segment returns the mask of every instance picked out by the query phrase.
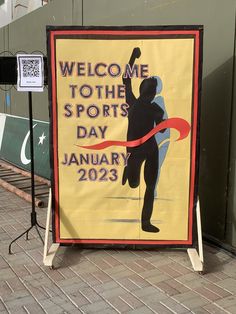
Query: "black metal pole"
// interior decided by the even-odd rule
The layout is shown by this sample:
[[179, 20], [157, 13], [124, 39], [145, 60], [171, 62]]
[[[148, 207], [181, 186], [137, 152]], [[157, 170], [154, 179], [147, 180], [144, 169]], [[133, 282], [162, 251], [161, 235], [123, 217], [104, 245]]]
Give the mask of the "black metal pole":
[[32, 91], [28, 92], [28, 96], [29, 112], [29, 121], [30, 139], [30, 147], [31, 165], [31, 191], [32, 203], [31, 222], [31, 226], [32, 226], [36, 225], [37, 221], [36, 217], [35, 202], [35, 190], [34, 171], [34, 146], [33, 127], [33, 122], [32, 103]]

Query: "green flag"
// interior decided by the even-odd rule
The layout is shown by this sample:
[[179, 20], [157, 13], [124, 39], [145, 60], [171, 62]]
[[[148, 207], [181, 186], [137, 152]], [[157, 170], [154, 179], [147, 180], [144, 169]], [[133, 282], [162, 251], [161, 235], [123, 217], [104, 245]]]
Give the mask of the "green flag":
[[[4, 129], [2, 133], [2, 142], [0, 147], [1, 149], [0, 154], [1, 158], [19, 167], [30, 171], [31, 167], [30, 145], [29, 119], [13, 116], [5, 115], [5, 125]], [[50, 179], [49, 149], [49, 123], [47, 122], [37, 120], [33, 120], [34, 153], [35, 170], [35, 174]]]

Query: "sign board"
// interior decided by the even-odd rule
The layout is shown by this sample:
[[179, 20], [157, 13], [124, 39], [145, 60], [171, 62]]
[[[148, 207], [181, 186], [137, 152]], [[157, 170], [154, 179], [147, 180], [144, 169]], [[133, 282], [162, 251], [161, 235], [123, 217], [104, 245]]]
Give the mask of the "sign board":
[[58, 243], [135, 244], [189, 246], [193, 245], [193, 214], [197, 199], [198, 129], [202, 55], [202, 26], [164, 27], [48, 27], [49, 84], [51, 111], [51, 153], [53, 180], [53, 226], [54, 241]]
[[43, 55], [27, 54], [17, 54], [17, 90], [20, 91], [43, 92], [44, 82], [44, 72]]

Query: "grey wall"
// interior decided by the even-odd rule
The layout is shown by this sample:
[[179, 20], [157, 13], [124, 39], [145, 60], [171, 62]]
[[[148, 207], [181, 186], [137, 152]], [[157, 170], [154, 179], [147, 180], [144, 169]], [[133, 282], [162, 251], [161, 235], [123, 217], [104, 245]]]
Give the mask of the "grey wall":
[[[0, 50], [5, 49], [15, 53], [20, 50], [31, 52], [35, 50], [46, 52], [46, 42], [45, 25], [95, 25], [99, 26], [106, 25], [116, 26], [123, 25], [165, 25], [204, 24], [204, 52], [201, 121], [201, 139], [200, 180], [199, 185], [204, 233], [212, 237], [236, 246], [235, 218], [236, 214], [235, 206], [236, 196], [234, 179], [236, 172], [235, 164], [236, 152], [235, 138], [236, 134], [236, 125], [232, 124], [232, 134], [231, 130], [231, 115], [236, 118], [236, 113], [234, 109], [232, 95], [233, 86], [235, 23], [235, 12], [236, 0], [175, 0], [90, 0], [55, 0], [48, 5], [14, 22], [0, 31]], [[0, 111], [23, 116], [28, 114], [26, 95], [17, 93], [12, 88], [11, 93], [11, 107], [7, 109], [4, 103], [5, 94], [0, 93]], [[39, 119], [48, 120], [48, 108], [47, 91], [34, 95], [34, 116]], [[229, 160], [232, 169], [229, 173]]]
[[[51, 2], [46, 6], [34, 11], [23, 17], [18, 19], [4, 28], [0, 29], [0, 36], [5, 34], [5, 36], [1, 37], [0, 48], [1, 46], [0, 53], [3, 46], [5, 51], [6, 50], [14, 54], [20, 51], [28, 53], [35, 51], [40, 51], [46, 55], [46, 25], [72, 25], [75, 23], [80, 26], [82, 22], [82, 1], [64, 0], [57, 0]], [[10, 92], [11, 102], [11, 107], [3, 107], [2, 103], [5, 103], [5, 97], [4, 93], [0, 92], [0, 99], [3, 100], [0, 104], [0, 112], [5, 112], [11, 114], [22, 116], [28, 116], [28, 108], [27, 93], [19, 93], [13, 87]], [[35, 118], [46, 121], [49, 119], [48, 112], [48, 94], [46, 88], [44, 93], [34, 93], [33, 98], [33, 113]]]
[[[226, 226], [226, 242], [236, 248], [236, 105], [235, 107], [236, 101], [236, 75], [235, 70], [236, 50], [235, 48], [234, 53], [234, 60], [233, 58], [234, 64], [233, 84], [232, 95], [232, 101], [231, 124], [230, 141], [229, 149], [230, 155], [229, 155], [228, 178], [229, 178], [228, 185], [227, 197], [228, 201], [227, 205]], [[235, 44], [236, 49], [236, 43]]]

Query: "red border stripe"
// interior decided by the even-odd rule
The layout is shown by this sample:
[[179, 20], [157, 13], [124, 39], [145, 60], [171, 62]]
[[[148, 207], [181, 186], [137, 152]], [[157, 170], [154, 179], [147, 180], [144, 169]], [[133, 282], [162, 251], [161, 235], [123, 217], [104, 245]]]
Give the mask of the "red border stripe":
[[192, 138], [192, 151], [191, 149], [192, 154], [191, 161], [192, 161], [191, 166], [191, 172], [190, 189], [190, 193], [189, 200], [190, 198], [189, 207], [189, 211], [191, 210], [191, 216], [189, 212], [189, 239], [192, 241], [193, 217], [194, 200], [195, 178], [195, 164], [196, 156], [197, 134], [197, 128], [198, 106], [198, 101], [199, 83], [199, 79], [198, 81], [199, 75], [199, 33], [198, 33], [195, 38], [195, 55], [194, 53], [195, 58], [194, 63], [195, 63], [194, 70], [194, 96], [193, 117]]
[[50, 32], [53, 32], [55, 36], [58, 35], [115, 35], [119, 36], [124, 35], [197, 35], [199, 31], [189, 30], [165, 30], [167, 31], [152, 30], [148, 31], [144, 30], [143, 31], [139, 30], [135, 31], [134, 29], [133, 31], [127, 30], [128, 31], [120, 30], [71, 30], [57, 30], [53, 31]]
[[55, 199], [55, 234], [56, 242], [60, 242], [59, 234], [58, 234], [60, 229], [59, 220], [59, 189], [58, 184], [59, 180], [58, 167], [58, 159], [57, 152], [58, 144], [57, 131], [58, 127], [57, 122], [57, 112], [56, 107], [57, 109], [56, 84], [56, 72], [55, 51], [55, 46], [54, 35], [52, 31], [50, 34], [50, 38], [51, 60], [51, 64], [52, 86], [52, 102], [53, 124], [53, 144], [54, 172], [54, 177]]
[[64, 243], [64, 244], [68, 243], [89, 244], [142, 244], [146, 245], [145, 244], [149, 245], [150, 244], [167, 245], [171, 244], [172, 245], [182, 245], [191, 244], [193, 243], [189, 240], [142, 240], [112, 240], [98, 239], [92, 240], [94, 239], [60, 239], [60, 243]]

